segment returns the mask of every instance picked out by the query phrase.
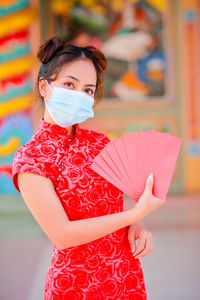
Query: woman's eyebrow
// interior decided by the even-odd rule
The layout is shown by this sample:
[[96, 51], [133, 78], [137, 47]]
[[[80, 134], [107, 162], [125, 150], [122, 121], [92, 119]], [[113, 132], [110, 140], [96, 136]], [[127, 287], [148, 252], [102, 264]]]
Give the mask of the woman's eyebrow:
[[[77, 78], [71, 75], [66, 75], [63, 77], [69, 77], [77, 81], [79, 81]], [[92, 86], [96, 87], [96, 85], [92, 84], [86, 84], [86, 86]]]

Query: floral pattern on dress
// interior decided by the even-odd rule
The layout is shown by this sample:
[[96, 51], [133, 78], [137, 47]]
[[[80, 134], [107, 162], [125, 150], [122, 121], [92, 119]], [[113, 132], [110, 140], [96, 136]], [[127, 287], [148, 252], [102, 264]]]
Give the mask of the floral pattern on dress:
[[[13, 162], [12, 174], [15, 187], [20, 192], [17, 181], [17, 173], [22, 172], [30, 172], [50, 179], [67, 215], [70, 220], [77, 220], [117, 213], [123, 211], [123, 202], [124, 196], [123, 192], [94, 171], [90, 167], [94, 158], [105, 146], [110, 140], [105, 134], [91, 130], [80, 128], [79, 124], [75, 124], [75, 134], [74, 139], [69, 133], [67, 129], [55, 124], [47, 122], [42, 118], [38, 128], [28, 143], [22, 146], [16, 151]], [[102, 299], [143, 300], [147, 300], [147, 295], [143, 273], [140, 261], [134, 257], [131, 251], [128, 239], [128, 227], [124, 227], [105, 236], [87, 243], [72, 247], [61, 249], [54, 245], [46, 276], [44, 295], [44, 300], [98, 300]]]

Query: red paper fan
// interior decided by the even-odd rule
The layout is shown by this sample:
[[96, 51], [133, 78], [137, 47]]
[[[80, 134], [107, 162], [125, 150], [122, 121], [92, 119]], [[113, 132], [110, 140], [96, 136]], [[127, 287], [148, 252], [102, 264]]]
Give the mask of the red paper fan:
[[117, 139], [115, 138], [109, 143], [104, 148], [94, 159], [90, 168], [110, 182], [136, 201], [138, 201], [145, 188], [146, 180], [149, 174], [152, 172], [154, 176], [153, 195], [161, 199], [165, 199], [167, 195], [168, 191], [175, 167], [182, 141], [182, 138], [166, 133], [156, 131], [152, 129], [144, 131], [141, 130], [124, 135]]

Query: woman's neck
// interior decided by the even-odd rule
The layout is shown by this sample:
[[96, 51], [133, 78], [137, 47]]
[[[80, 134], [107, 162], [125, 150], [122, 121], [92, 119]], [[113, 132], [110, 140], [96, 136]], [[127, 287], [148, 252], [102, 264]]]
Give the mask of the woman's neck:
[[[54, 124], [58, 124], [56, 123], [55, 123], [53, 119], [52, 119], [49, 114], [45, 109], [44, 116], [44, 120], [48, 122]], [[72, 124], [71, 126], [66, 127], [70, 135], [73, 137], [75, 136], [75, 128]]]

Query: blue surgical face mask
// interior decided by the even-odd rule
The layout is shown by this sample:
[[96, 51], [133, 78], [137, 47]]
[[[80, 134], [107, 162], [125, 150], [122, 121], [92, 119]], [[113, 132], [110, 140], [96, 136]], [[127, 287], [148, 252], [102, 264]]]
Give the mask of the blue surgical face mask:
[[82, 122], [89, 118], [94, 118], [94, 113], [92, 107], [94, 103], [94, 98], [81, 91], [66, 89], [68, 88], [56, 87], [54, 85], [53, 89], [49, 84], [47, 80], [46, 81], [47, 84], [52, 91], [52, 94], [48, 103], [44, 100], [47, 109], [50, 115], [55, 122], [62, 127], [66, 127], [78, 123]]

